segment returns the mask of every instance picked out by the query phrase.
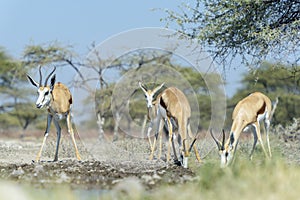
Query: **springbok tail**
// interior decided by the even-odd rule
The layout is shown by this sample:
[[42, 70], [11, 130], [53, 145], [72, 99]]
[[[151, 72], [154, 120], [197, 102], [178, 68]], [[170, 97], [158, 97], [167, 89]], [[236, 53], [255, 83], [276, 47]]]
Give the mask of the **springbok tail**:
[[277, 107], [277, 105], [279, 101], [279, 97], [277, 95], [275, 102], [273, 103], [273, 107], [270, 114], [270, 119], [268, 120], [272, 121], [273, 116]]

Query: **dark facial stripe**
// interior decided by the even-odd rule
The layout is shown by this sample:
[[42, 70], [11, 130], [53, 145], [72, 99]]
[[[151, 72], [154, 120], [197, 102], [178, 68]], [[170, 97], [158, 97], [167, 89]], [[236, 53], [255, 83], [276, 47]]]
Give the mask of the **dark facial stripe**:
[[233, 144], [235, 139], [234, 140], [234, 136], [233, 132], [230, 136], [230, 144], [232, 145]]

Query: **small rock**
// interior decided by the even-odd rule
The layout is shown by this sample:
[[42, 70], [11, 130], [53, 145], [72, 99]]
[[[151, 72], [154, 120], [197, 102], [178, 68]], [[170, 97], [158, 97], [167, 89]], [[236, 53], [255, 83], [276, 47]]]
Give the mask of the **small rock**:
[[160, 180], [161, 180], [161, 177], [157, 174], [156, 173], [153, 175], [153, 179]]
[[59, 179], [56, 180], [57, 183], [63, 183], [70, 182], [71, 179], [65, 172], [61, 172], [60, 175]]
[[143, 179], [146, 184], [153, 185], [155, 184], [155, 182], [152, 176], [148, 175], [144, 175], [140, 178]]
[[18, 177], [24, 174], [25, 173], [23, 169], [22, 168], [22, 167], [17, 168], [19, 169], [13, 170], [13, 172], [11, 174], [12, 177]]
[[37, 164], [39, 165], [35, 165], [34, 170], [33, 168], [34, 176], [38, 176], [39, 174], [44, 173], [44, 169], [43, 165]]

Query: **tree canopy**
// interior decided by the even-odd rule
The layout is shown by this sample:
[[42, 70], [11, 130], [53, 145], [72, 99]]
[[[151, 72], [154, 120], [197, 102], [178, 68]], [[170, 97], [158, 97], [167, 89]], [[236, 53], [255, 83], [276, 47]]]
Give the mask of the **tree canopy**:
[[0, 105], [0, 124], [2, 128], [21, 127], [24, 131], [28, 126], [28, 125], [34, 121], [41, 116], [41, 112], [38, 112], [34, 107], [29, 96], [32, 94], [30, 89], [23, 86], [24, 82], [27, 82], [26, 74], [29, 68], [22, 65], [20, 61], [15, 60], [8, 55], [2, 48], [0, 51], [0, 96], [1, 100]]
[[300, 34], [299, 30], [300, 24], [300, 2], [297, 0], [238, 0], [196, 0], [191, 4], [182, 4], [180, 12], [167, 10], [167, 16], [165, 19], [167, 26], [174, 25], [178, 32], [192, 39], [198, 40], [200, 44], [206, 48], [216, 60], [223, 64], [240, 54], [244, 63], [264, 60], [271, 55], [273, 59], [279, 57], [278, 59], [291, 59], [291, 54], [294, 53], [295, 60], [291, 63], [299, 62], [299, 57], [297, 49], [299, 53]]
[[250, 71], [250, 73], [245, 74], [242, 80], [243, 87], [230, 99], [228, 105], [229, 105], [228, 116], [229, 116], [227, 122], [231, 121], [231, 113], [233, 109], [237, 102], [252, 92], [257, 91], [263, 92], [265, 94], [270, 98], [273, 103], [275, 102], [278, 97], [279, 101], [272, 120], [272, 124], [280, 124], [285, 125], [293, 121], [293, 118], [298, 118], [300, 115], [300, 67], [298, 66], [288, 67], [290, 66], [284, 66], [280, 64], [274, 64], [265, 62], [261, 64], [260, 68], [254, 71]]

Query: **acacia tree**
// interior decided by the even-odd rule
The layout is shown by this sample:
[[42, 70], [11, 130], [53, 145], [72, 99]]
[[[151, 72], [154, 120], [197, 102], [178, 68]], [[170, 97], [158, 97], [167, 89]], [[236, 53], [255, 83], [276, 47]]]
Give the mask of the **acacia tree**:
[[[292, 119], [300, 116], [300, 74], [300, 66], [294, 66], [292, 67], [288, 66], [284, 66], [280, 64], [274, 64], [265, 62], [261, 64], [260, 68], [254, 71], [249, 73], [245, 74], [242, 81], [243, 86], [229, 101], [228, 117], [230, 116], [233, 109], [237, 102], [246, 96], [250, 93], [256, 91], [261, 91], [269, 96], [273, 103], [274, 103], [278, 97], [279, 101], [272, 120], [272, 124], [280, 124], [285, 125], [294, 120]], [[231, 119], [229, 119], [227, 124], [231, 123]]]
[[[272, 55], [273, 60], [276, 57], [295, 64], [299, 61], [299, 53], [300, 34], [299, 30], [300, 24], [300, 0], [231, 0], [196, 0], [191, 4], [182, 4], [180, 12], [167, 10], [167, 17], [164, 19], [168, 26], [175, 26], [178, 32], [189, 38], [198, 40], [201, 45], [205, 47], [216, 61], [224, 66], [238, 55], [242, 57], [242, 61], [247, 64], [256, 64]], [[290, 55], [293, 54], [294, 58]]]
[[28, 66], [32, 68], [36, 68], [40, 65], [54, 65], [60, 67], [68, 66], [74, 69], [79, 76], [83, 79], [84, 79], [83, 75], [80, 72], [79, 68], [83, 64], [78, 61], [76, 61], [77, 56], [75, 52], [73, 51], [72, 46], [64, 46], [57, 42], [53, 42], [45, 45], [29, 45], [24, 49], [23, 56], [23, 64], [24, 66]]
[[41, 117], [41, 115], [33, 109], [31, 99], [30, 100], [31, 92], [27, 88], [23, 86], [25, 81], [27, 83], [26, 74], [29, 69], [28, 67], [24, 67], [19, 61], [15, 60], [6, 54], [4, 50], [1, 49], [0, 52], [0, 96], [1, 100], [0, 107], [0, 124], [2, 128], [21, 127], [22, 131], [21, 136], [22, 136], [27, 127], [37, 119]]

